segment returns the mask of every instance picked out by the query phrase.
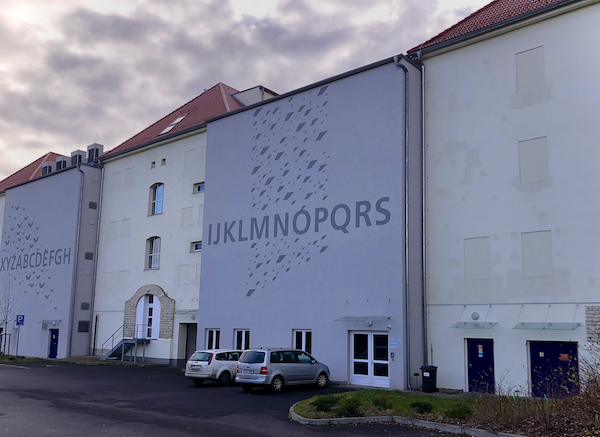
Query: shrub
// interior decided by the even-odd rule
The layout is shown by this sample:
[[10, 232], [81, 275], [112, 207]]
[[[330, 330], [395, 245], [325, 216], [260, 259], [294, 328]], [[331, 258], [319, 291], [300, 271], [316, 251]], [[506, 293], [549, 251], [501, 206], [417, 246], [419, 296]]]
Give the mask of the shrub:
[[331, 395], [326, 395], [317, 398], [311, 403], [315, 410], [323, 412], [329, 412], [335, 406], [339, 403], [340, 399], [339, 397]]
[[374, 406], [379, 409], [383, 409], [382, 410], [391, 408], [392, 406], [391, 400], [387, 397], [381, 396], [382, 397], [377, 397], [372, 400]]
[[340, 416], [347, 417], [357, 417], [362, 416], [360, 409], [361, 404], [359, 400], [355, 398], [349, 397], [345, 397], [339, 404], [337, 411]]
[[447, 410], [445, 413], [446, 416], [453, 419], [457, 419], [464, 420], [470, 417], [473, 413], [470, 407], [465, 403], [456, 406]]
[[424, 401], [416, 401], [418, 402], [414, 402], [409, 405], [411, 408], [415, 409], [417, 413], [421, 414], [425, 414], [430, 413], [433, 411], [433, 406], [431, 403]]

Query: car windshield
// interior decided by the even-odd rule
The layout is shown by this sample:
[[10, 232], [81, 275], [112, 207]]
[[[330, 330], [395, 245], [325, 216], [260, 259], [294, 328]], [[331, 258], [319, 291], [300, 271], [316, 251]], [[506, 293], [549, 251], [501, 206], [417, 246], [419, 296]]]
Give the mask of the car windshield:
[[243, 363], [260, 363], [264, 362], [265, 354], [264, 352], [254, 351], [245, 351], [240, 358], [239, 361]]
[[210, 358], [212, 354], [208, 352], [196, 352], [191, 356], [189, 360], [192, 361], [209, 361]]

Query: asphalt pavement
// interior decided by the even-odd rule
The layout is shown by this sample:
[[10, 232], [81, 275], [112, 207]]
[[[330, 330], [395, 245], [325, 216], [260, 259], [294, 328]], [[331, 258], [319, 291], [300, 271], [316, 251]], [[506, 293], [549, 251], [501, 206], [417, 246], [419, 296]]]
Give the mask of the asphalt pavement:
[[296, 402], [316, 395], [343, 392], [349, 388], [335, 386], [319, 389], [314, 387], [292, 388], [276, 395], [259, 388], [247, 394], [238, 386], [220, 387], [208, 381], [198, 388], [183, 375], [182, 369], [173, 367], [142, 367], [78, 365], [59, 362], [46, 361], [11, 365], [0, 365], [0, 437], [62, 437], [99, 436], [157, 437], [200, 436], [204, 437], [287, 436], [396, 436], [425, 437], [450, 435], [427, 430], [406, 427], [396, 424], [383, 423], [339, 426], [305, 426], [289, 420], [288, 413], [289, 407]]

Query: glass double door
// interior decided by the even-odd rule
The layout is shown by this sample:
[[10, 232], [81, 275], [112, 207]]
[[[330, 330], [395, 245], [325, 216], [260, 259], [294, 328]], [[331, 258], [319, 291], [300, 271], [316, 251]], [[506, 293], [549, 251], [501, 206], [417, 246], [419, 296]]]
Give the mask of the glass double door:
[[388, 334], [383, 332], [357, 332], [355, 331], [350, 333], [351, 353], [351, 384], [381, 387], [389, 387], [389, 343]]

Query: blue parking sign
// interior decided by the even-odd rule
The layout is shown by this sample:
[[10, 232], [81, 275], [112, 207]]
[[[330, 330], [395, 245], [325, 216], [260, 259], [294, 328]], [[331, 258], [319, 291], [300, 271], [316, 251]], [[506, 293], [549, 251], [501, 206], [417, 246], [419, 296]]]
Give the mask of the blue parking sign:
[[24, 320], [25, 316], [23, 315], [17, 315], [16, 320], [16, 325], [19, 326], [23, 326], [24, 324]]

